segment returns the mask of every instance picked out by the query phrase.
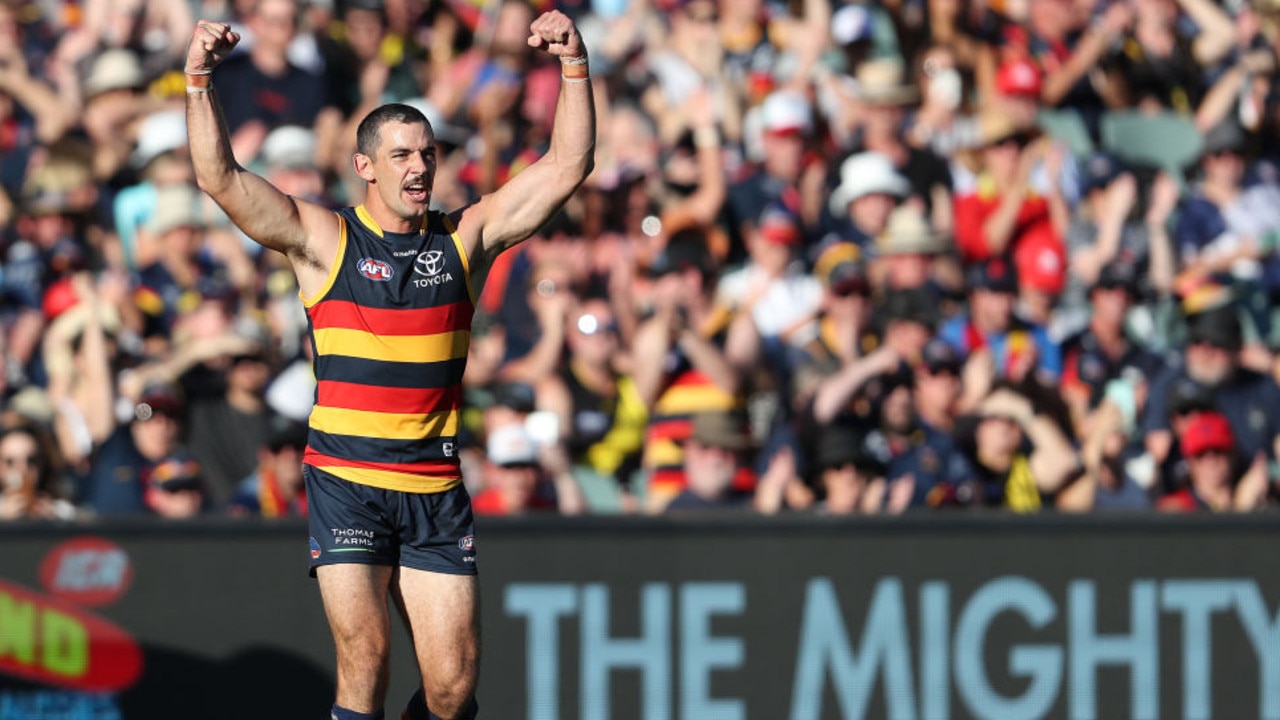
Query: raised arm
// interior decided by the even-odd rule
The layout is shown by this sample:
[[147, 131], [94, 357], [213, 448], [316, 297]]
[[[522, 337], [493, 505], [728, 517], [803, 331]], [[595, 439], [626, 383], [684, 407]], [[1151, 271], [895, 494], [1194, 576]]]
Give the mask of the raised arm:
[[337, 250], [339, 227], [337, 216], [327, 209], [284, 194], [265, 180], [240, 166], [233, 155], [226, 125], [211, 79], [212, 70], [226, 57], [241, 38], [224, 23], [201, 20], [196, 25], [186, 60], [188, 133], [192, 160], [199, 187], [217, 202], [235, 224], [248, 236], [265, 247], [285, 254], [293, 263], [303, 295], [309, 296], [323, 286]]
[[32, 75], [19, 45], [4, 42], [0, 47], [0, 91], [11, 96], [15, 102], [28, 111], [35, 120], [36, 139], [43, 144], [50, 145], [62, 137], [76, 119], [53, 88]]
[[562, 79], [548, 152], [497, 190], [462, 211], [458, 224], [458, 232], [470, 255], [483, 261], [490, 260], [502, 251], [524, 240], [544, 224], [569, 198], [593, 170], [596, 135], [596, 119], [585, 46], [573, 22], [559, 11], [549, 11], [531, 22], [529, 44], [561, 60]]

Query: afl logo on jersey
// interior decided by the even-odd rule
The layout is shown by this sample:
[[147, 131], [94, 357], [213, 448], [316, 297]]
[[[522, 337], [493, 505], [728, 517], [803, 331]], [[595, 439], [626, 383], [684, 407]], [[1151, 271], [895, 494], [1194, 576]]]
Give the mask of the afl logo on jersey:
[[361, 275], [371, 280], [380, 282], [389, 281], [392, 277], [394, 272], [392, 267], [386, 262], [372, 258], [361, 258], [358, 262], [357, 268]]

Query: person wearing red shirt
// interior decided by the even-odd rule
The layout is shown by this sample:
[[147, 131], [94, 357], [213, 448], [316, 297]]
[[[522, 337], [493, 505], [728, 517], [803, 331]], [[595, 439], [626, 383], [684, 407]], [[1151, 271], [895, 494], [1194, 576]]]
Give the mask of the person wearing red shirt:
[[976, 167], [972, 184], [968, 191], [958, 194], [955, 203], [955, 238], [962, 260], [968, 264], [1012, 254], [1025, 238], [1049, 234], [1060, 246], [1069, 220], [1068, 208], [1057, 186], [1055, 163], [1049, 162], [1052, 146], [1047, 138], [1038, 137], [1030, 130], [1018, 126], [1006, 116], [991, 116], [983, 120], [986, 140], [975, 155]]

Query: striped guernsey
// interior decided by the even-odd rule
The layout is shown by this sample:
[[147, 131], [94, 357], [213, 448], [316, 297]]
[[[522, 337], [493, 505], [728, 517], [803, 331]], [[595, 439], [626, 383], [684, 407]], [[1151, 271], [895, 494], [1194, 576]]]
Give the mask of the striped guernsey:
[[432, 493], [449, 490], [461, 482], [457, 442], [462, 396], [462, 380], [466, 362], [475, 300], [466, 254], [451, 222], [443, 213], [429, 212], [417, 233], [384, 232], [362, 206], [339, 210], [340, 236], [338, 251], [324, 287], [312, 298], [302, 297], [309, 319], [317, 387], [304, 463], [351, 482], [397, 491]]

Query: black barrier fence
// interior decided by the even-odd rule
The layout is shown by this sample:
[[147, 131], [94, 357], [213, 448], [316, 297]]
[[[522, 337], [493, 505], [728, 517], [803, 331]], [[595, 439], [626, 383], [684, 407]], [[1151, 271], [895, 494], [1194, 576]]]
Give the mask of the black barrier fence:
[[[1022, 518], [967, 515], [888, 519], [568, 519], [484, 521], [477, 537], [483, 596], [482, 717], [491, 720], [756, 720], [1032, 718], [1280, 718], [1280, 517], [1176, 518], [1159, 516]], [[304, 524], [204, 521], [193, 524], [0, 525], [0, 720], [301, 719], [326, 717], [333, 691], [332, 646], [314, 582], [306, 576], [307, 541]], [[387, 715], [395, 718], [418, 681], [404, 631], [393, 642], [393, 677]]]

